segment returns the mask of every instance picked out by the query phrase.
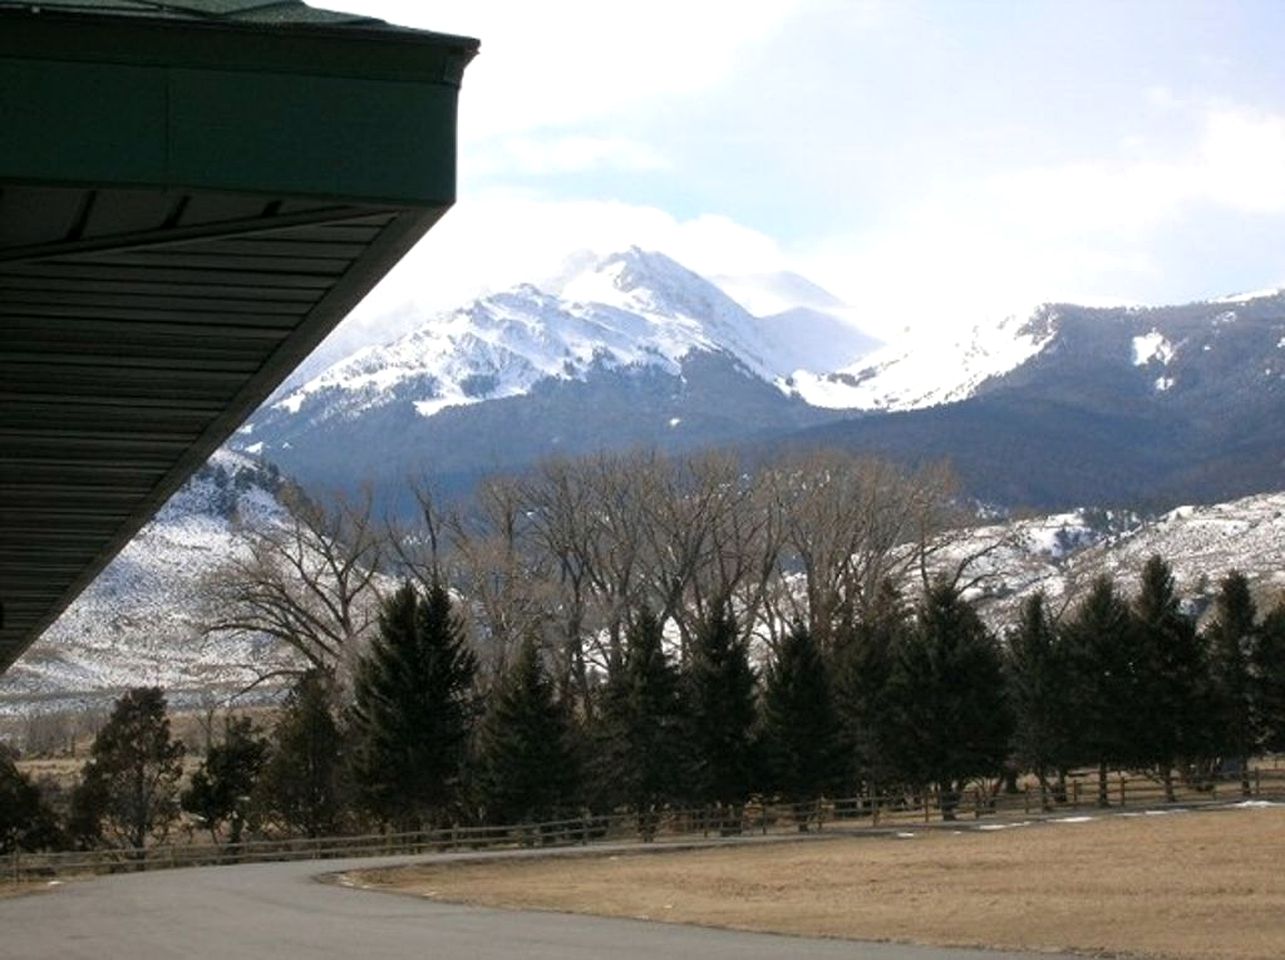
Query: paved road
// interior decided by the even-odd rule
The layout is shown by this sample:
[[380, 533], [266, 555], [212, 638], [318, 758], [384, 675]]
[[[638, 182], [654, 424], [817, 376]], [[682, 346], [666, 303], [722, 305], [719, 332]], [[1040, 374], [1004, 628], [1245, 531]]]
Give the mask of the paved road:
[[1039, 955], [924, 948], [752, 934], [668, 924], [457, 906], [315, 882], [318, 873], [406, 861], [402, 859], [259, 864], [162, 871], [69, 883], [50, 892], [0, 900], [0, 958], [8, 960], [296, 960], [587, 960], [591, 959], [740, 960], [1059, 960], [1048, 954]]

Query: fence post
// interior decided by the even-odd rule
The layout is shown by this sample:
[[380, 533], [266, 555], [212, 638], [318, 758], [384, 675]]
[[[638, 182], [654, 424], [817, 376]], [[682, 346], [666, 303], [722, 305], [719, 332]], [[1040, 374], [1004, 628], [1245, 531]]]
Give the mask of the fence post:
[[1074, 809], [1078, 809], [1079, 805], [1080, 791], [1080, 781], [1076, 780], [1072, 780], [1072, 805]]
[[1031, 799], [1030, 795], [1031, 791], [1031, 787], [1028, 783], [1024, 789], [1024, 814], [1029, 815], [1031, 811]]
[[1127, 799], [1126, 790], [1127, 779], [1122, 774], [1119, 780], [1119, 798], [1120, 806], [1122, 807], [1126, 806]]
[[1255, 778], [1254, 795], [1257, 796], [1261, 795], [1261, 769], [1255, 767]]
[[877, 790], [873, 790], [872, 799], [873, 806], [872, 811], [872, 825], [877, 827], [879, 823], [880, 807], [880, 795]]

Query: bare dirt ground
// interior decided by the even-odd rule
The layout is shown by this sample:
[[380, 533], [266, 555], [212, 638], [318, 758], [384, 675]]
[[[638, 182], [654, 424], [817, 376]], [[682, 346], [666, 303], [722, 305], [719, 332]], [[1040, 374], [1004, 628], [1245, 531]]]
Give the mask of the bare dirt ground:
[[907, 830], [900, 836], [848, 836], [817, 842], [763, 844], [667, 853], [496, 861], [360, 872], [351, 878], [360, 885], [473, 904], [630, 917], [770, 932], [930, 944], [1173, 958], [1177, 960], [1279, 960], [1285, 956], [1285, 807], [1255, 807], [1067, 821], [990, 830]]

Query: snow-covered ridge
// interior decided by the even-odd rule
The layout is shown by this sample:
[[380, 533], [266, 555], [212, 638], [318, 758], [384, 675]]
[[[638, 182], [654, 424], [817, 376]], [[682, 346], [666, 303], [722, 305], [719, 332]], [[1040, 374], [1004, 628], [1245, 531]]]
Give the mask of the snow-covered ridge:
[[1238, 293], [1212, 299], [1206, 302], [1215, 303], [1246, 303], [1256, 300], [1279, 296], [1285, 293], [1285, 287], [1267, 289]]
[[591, 370], [653, 365], [675, 374], [692, 351], [721, 352], [731, 356], [748, 372], [771, 383], [789, 375], [800, 356], [812, 361], [830, 355], [834, 367], [850, 360], [865, 336], [843, 319], [826, 314], [779, 318], [757, 318], [716, 286], [662, 254], [633, 249], [603, 257], [584, 254], [571, 259], [562, 273], [538, 286], [527, 284], [477, 301], [457, 311], [429, 319], [421, 328], [387, 344], [368, 347], [323, 372], [273, 404], [277, 413], [324, 418], [349, 415], [389, 403], [408, 403], [422, 416], [432, 416], [446, 408], [525, 394], [543, 379], [583, 379]]
[[985, 380], [1008, 373], [1042, 351], [1055, 337], [1057, 314], [1049, 307], [1040, 307], [1027, 316], [1013, 314], [992, 325], [977, 324], [958, 337], [918, 338], [910, 344], [892, 345], [862, 359], [857, 363], [830, 373], [799, 372], [782, 385], [815, 406], [839, 409], [883, 410], [909, 410], [967, 399]]

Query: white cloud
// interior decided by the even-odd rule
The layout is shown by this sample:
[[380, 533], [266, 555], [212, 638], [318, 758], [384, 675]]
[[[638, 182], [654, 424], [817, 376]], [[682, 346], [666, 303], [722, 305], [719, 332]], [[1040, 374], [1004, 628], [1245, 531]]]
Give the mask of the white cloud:
[[1215, 202], [1249, 214], [1285, 214], [1285, 116], [1242, 109], [1214, 111], [1208, 116], [1196, 174], [1207, 197]]
[[454, 308], [477, 296], [524, 282], [540, 281], [555, 274], [568, 256], [584, 249], [610, 254], [633, 245], [664, 252], [702, 275], [780, 270], [787, 260], [774, 239], [724, 216], [708, 214], [681, 220], [658, 208], [606, 200], [556, 200], [528, 191], [493, 189], [463, 198], [354, 311], [341, 327], [342, 337], [356, 341], [397, 334], [439, 311]]
[[427, 4], [419, 0], [329, 0], [328, 7], [354, 10], [406, 25], [473, 36], [481, 40], [481, 53], [467, 69], [461, 95], [460, 133], [464, 143], [540, 129], [574, 126], [596, 118], [618, 116], [638, 105], [708, 89], [728, 78], [746, 48], [770, 38], [804, 3], [800, 0], [655, 0], [628, 7], [600, 0], [563, 0], [535, 3], [524, 0], [473, 0], [465, 5]]

